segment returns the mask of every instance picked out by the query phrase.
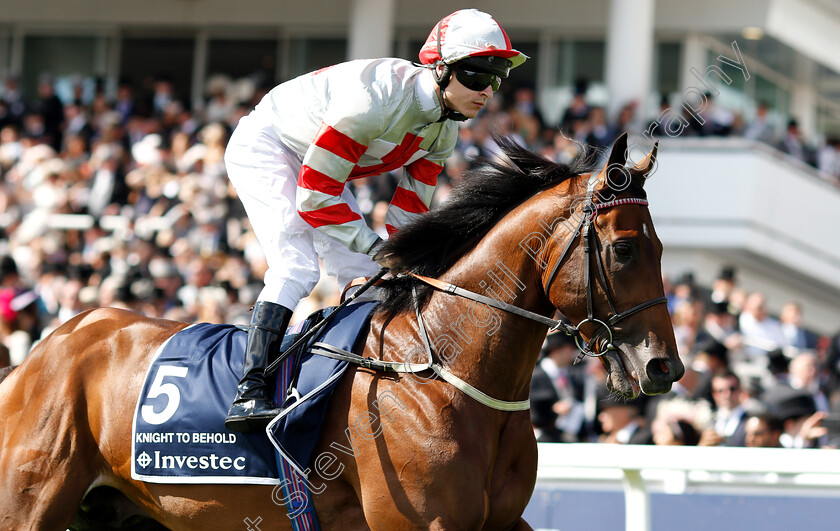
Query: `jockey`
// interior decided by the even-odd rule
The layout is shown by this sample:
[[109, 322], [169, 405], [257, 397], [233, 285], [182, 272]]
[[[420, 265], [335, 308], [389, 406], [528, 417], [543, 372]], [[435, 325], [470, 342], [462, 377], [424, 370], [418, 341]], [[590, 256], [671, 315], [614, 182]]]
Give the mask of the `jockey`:
[[227, 170], [269, 264], [262, 289], [254, 308], [248, 334], [243, 375], [225, 423], [228, 430], [242, 432], [263, 427], [281, 411], [268, 397], [264, 372], [270, 353], [277, 352], [296, 304], [311, 292], [320, 278], [318, 257], [322, 257], [327, 273], [336, 276], [341, 286], [359, 276], [370, 276], [389, 263], [376, 253], [383, 240], [365, 224], [357, 203], [345, 184], [349, 180], [370, 176], [404, 167], [404, 173], [387, 211], [386, 224], [389, 234], [427, 211], [441, 170], [456, 145], [457, 121], [475, 117], [510, 71], [528, 58], [512, 48], [506, 33], [490, 15], [471, 8], [446, 16], [435, 27], [419, 53], [420, 65], [399, 59], [356, 60], [328, 67], [285, 82], [272, 89], [247, 116], [241, 119], [224, 153]]

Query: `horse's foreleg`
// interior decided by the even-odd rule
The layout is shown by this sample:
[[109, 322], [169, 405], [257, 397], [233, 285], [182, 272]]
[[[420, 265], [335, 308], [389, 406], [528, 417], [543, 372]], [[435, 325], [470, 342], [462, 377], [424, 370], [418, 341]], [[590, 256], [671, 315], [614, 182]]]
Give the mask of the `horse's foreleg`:
[[0, 458], [0, 492], [5, 493], [0, 498], [0, 529], [66, 529], [70, 524], [86, 491], [94, 480], [96, 475], [94, 463], [98, 454], [89, 434], [83, 435], [72, 425], [74, 421], [65, 417], [56, 425], [36, 414], [16, 415], [17, 420], [7, 420], [5, 424], [3, 448]]
[[50, 381], [50, 370], [44, 366], [44, 356], [36, 356], [13, 373], [0, 387], [0, 493], [0, 529], [66, 529], [70, 524], [86, 491], [97, 475], [98, 450], [85, 420], [83, 401], [72, 395], [65, 385]]

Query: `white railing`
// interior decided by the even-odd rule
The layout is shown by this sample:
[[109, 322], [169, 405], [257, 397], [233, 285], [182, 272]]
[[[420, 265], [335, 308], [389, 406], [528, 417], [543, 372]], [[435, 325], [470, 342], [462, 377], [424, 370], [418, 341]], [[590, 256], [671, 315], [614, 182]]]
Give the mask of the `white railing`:
[[570, 489], [581, 488], [623, 489], [625, 497], [625, 519], [627, 531], [651, 531], [650, 491], [672, 494], [698, 493], [736, 493], [742, 496], [769, 494], [789, 496], [827, 496], [840, 497], [840, 453], [833, 450], [802, 450], [779, 448], [743, 448], [622, 445], [581, 443], [577, 444], [539, 443], [538, 487], [565, 485]]

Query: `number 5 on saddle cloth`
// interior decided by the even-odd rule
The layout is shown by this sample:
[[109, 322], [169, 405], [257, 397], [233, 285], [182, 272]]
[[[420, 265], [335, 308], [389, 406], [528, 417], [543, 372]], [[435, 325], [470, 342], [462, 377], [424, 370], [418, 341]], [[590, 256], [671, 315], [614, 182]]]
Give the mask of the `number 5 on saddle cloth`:
[[[318, 529], [311, 502], [302, 506], [310, 497], [302, 478], [312, 465], [312, 453], [318, 440], [333, 390], [349, 364], [345, 361], [313, 355], [308, 352], [308, 345], [315, 342], [324, 342], [352, 352], [358, 339], [363, 338], [376, 302], [364, 302], [337, 309], [331, 308], [317, 312], [290, 331], [284, 341], [283, 349], [329, 314], [335, 313], [326, 327], [307, 342], [306, 352], [298, 364], [301, 369], [296, 385], [301, 398], [288, 406], [267, 428], [268, 438], [263, 432], [231, 433], [223, 427], [228, 406], [235, 393], [244, 358], [246, 332], [238, 327], [203, 323], [190, 326], [175, 335], [162, 346], [149, 368], [135, 413], [132, 440], [132, 478], [153, 483], [194, 483], [259, 484], [287, 486], [282, 495], [296, 529]], [[285, 398], [297, 352], [284, 360], [277, 375], [277, 394]], [[304, 510], [313, 512], [308, 517]]]

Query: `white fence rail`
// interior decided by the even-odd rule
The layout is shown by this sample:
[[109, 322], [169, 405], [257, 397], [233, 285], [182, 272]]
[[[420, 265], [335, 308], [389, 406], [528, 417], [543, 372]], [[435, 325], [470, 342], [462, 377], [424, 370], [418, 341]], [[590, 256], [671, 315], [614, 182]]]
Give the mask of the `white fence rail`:
[[840, 452], [833, 450], [796, 450], [792, 449], [656, 446], [591, 444], [560, 444], [540, 443], [537, 488], [555, 485], [565, 485], [572, 489], [623, 489], [625, 497], [625, 522], [627, 531], [651, 531], [650, 492], [660, 492], [677, 495], [689, 493], [726, 493], [744, 496], [773, 495], [796, 497], [840, 497]]

